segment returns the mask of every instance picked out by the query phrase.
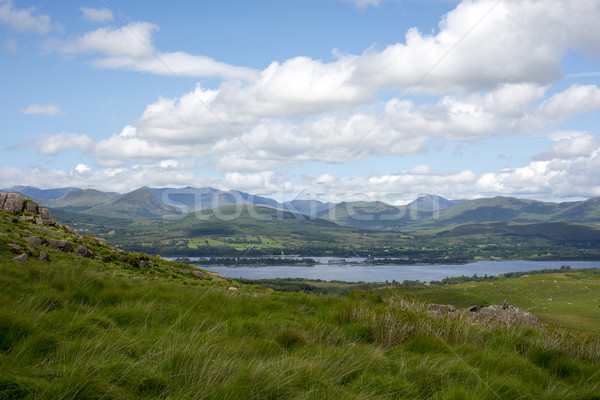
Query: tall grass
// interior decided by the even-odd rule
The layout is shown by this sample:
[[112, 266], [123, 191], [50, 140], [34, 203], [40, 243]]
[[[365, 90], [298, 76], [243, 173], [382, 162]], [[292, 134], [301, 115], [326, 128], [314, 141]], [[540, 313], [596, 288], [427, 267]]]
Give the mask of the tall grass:
[[116, 273], [93, 260], [45, 264], [3, 262], [0, 266], [0, 399], [223, 399], [307, 399], [472, 398], [483, 399], [516, 398], [591, 398], [600, 391], [597, 372], [600, 364], [598, 337], [554, 328], [538, 329], [475, 325], [464, 315], [439, 317], [427, 312], [425, 303], [388, 292], [352, 292], [348, 297], [321, 297], [299, 293], [231, 291], [219, 286], [199, 286]]

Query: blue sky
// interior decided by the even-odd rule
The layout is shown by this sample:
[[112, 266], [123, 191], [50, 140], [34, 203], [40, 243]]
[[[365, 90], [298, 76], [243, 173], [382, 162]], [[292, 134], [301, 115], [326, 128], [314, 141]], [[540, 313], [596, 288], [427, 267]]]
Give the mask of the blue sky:
[[313, 197], [323, 200], [380, 200], [401, 204], [427, 192], [453, 199], [503, 195], [558, 201], [600, 196], [600, 40], [600, 5], [597, 1], [521, 0], [426, 1], [414, 0], [328, 0], [163, 2], [104, 1], [72, 2], [0, 0], [1, 117], [0, 154], [0, 186], [29, 185], [45, 188], [72, 186], [124, 192], [143, 186], [159, 187], [210, 186], [222, 189], [235, 189], [282, 199]]

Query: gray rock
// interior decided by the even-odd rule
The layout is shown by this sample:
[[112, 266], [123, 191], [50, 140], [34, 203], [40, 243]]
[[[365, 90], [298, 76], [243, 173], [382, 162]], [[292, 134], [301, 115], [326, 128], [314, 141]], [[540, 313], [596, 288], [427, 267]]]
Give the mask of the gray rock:
[[0, 231], [0, 236], [8, 237], [9, 235], [7, 233], [1, 232]]
[[456, 307], [452, 305], [430, 304], [428, 304], [427, 309], [429, 312], [440, 315], [445, 314], [452, 313], [456, 311]]
[[48, 254], [42, 251], [41, 250], [37, 259], [39, 261], [49, 261], [49, 257]]
[[38, 214], [38, 205], [34, 202], [30, 201], [26, 203], [26, 211], [31, 213], [34, 214]]
[[12, 243], [8, 244], [8, 246], [12, 247], [14, 249], [18, 250], [22, 249], [22, 246]]
[[141, 260], [140, 263], [140, 268], [144, 268], [148, 265], [147, 264], [145, 260]]
[[0, 192], [0, 210], [4, 209], [3, 208], [4, 203], [7, 197], [7, 194], [2, 192]]
[[39, 225], [43, 224], [44, 222], [44, 220], [40, 217], [35, 217], [35, 223]]
[[44, 220], [44, 224], [50, 226], [56, 226], [59, 224], [54, 220], [50, 219], [48, 220]]
[[109, 243], [106, 239], [100, 238], [96, 238], [99, 244], [100, 243], [102, 245], [108, 246], [109, 244]]
[[87, 248], [83, 246], [78, 246], [75, 252], [76, 255], [81, 257], [90, 258], [93, 256], [93, 252]]
[[45, 220], [49, 220], [51, 219], [51, 215], [50, 211], [45, 208], [41, 207], [39, 207], [39, 215]]
[[24, 210], [25, 204], [27, 199], [23, 196], [19, 194], [15, 193], [9, 193], [7, 196], [5, 201], [3, 205], [3, 210], [7, 212], [20, 212]]
[[39, 237], [31, 236], [33, 237], [29, 237], [25, 238], [26, 241], [35, 246], [39, 246], [44, 245], [48, 242], [44, 239]]
[[33, 226], [33, 228], [35, 228], [37, 230], [51, 235], [53, 236], [56, 234], [53, 231], [46, 228], [37, 226]]
[[482, 308], [478, 313], [469, 313], [470, 316], [482, 323], [490, 324], [503, 324], [509, 326], [518, 325], [518, 324], [536, 327], [540, 327], [543, 325], [536, 316], [525, 310], [509, 305], [505, 308], [499, 305], [494, 305]]
[[509, 305], [507, 299], [505, 299], [502, 305], [502, 308], [506, 310], [507, 308], [508, 310]]
[[26, 262], [27, 260], [27, 255], [24, 253], [16, 257], [12, 258], [13, 261], [22, 262]]
[[28, 221], [29, 220], [33, 221], [35, 218], [34, 216], [28, 215], [24, 215], [20, 216], [20, 219], [24, 221]]
[[70, 252], [72, 248], [72, 243], [66, 240], [61, 240], [51, 239], [49, 242], [48, 247], [52, 249], [58, 250], [66, 253]]

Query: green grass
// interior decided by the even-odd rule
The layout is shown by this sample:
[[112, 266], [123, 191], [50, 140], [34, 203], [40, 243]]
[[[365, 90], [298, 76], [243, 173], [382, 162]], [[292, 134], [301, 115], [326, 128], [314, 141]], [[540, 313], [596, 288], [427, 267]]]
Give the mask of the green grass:
[[[96, 243], [92, 237], [79, 237], [61, 228], [42, 234], [31, 224], [0, 213], [0, 247], [0, 399], [396, 399], [470, 399], [594, 399], [600, 392], [600, 335], [561, 327], [551, 322], [543, 328], [474, 324], [465, 311], [453, 316], [436, 316], [426, 311], [427, 302], [435, 299], [467, 304], [484, 297], [495, 301], [479, 283], [424, 290], [391, 289], [366, 291], [355, 290], [344, 296], [331, 296], [278, 292], [260, 287], [200, 277], [184, 270], [184, 266], [140, 254], [119, 251]], [[9, 244], [28, 245], [24, 238], [32, 234], [65, 238], [77, 244], [85, 244], [104, 259], [88, 259], [47, 249], [51, 261], [35, 261], [39, 248], [26, 249], [31, 259], [23, 264], [11, 260], [16, 250]], [[554, 294], [552, 305], [559, 305], [568, 298], [580, 298], [581, 316], [598, 308], [590, 302], [598, 282], [569, 272], [563, 281], [551, 282], [547, 289]], [[540, 275], [493, 283], [503, 290], [493, 295], [499, 299], [512, 292], [511, 303], [530, 288], [531, 308], [546, 295], [546, 276]], [[558, 307], [554, 312], [566, 314], [567, 308]], [[564, 285], [564, 296], [554, 287]], [[143, 267], [141, 261], [155, 263]]]
[[515, 279], [486, 282], [471, 282], [438, 287], [407, 289], [406, 293], [421, 299], [435, 303], [450, 304], [460, 306], [500, 304], [506, 299], [513, 305], [526, 309], [535, 314], [543, 322], [549, 323], [571, 329], [592, 332], [600, 334], [600, 275], [570, 272], [566, 273], [549, 274], [525, 276]]
[[104, 268], [94, 262], [32, 263], [1, 262], [0, 267], [0, 344], [0, 398], [98, 399], [283, 398], [385, 399], [390, 398], [589, 398], [600, 389], [595, 377], [600, 363], [600, 343], [597, 336], [560, 329], [507, 328], [474, 325], [461, 318], [438, 318], [425, 312], [425, 303], [408, 298], [393, 291], [354, 292], [344, 297], [323, 297], [298, 293], [267, 292], [246, 287], [234, 292], [222, 286], [193, 286], [184, 281], [146, 279]]

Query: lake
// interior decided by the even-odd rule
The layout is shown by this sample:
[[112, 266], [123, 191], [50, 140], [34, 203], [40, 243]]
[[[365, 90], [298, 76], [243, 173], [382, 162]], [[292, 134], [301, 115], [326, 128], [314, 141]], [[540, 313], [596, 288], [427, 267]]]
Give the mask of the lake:
[[[234, 267], [218, 266], [202, 266], [201, 268], [213, 271], [230, 278], [264, 279], [281, 278], [301, 278], [355, 282], [359, 281], [372, 282], [415, 280], [425, 281], [440, 280], [447, 277], [470, 276], [498, 275], [503, 273], [547, 269], [558, 269], [563, 265], [568, 265], [572, 268], [581, 268], [600, 267], [600, 261], [516, 261], [479, 261], [467, 264], [407, 265], [385, 265], [369, 266], [353, 264], [319, 264], [312, 266], [246, 266], [242, 265]], [[319, 259], [321, 263], [327, 259]], [[354, 260], [348, 259], [351, 263]]]

